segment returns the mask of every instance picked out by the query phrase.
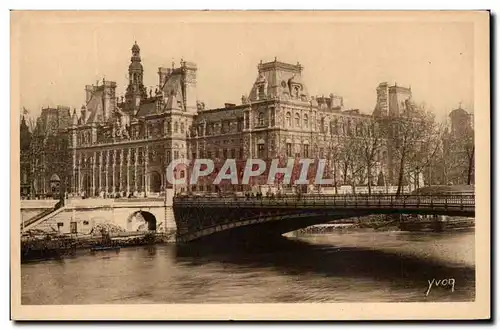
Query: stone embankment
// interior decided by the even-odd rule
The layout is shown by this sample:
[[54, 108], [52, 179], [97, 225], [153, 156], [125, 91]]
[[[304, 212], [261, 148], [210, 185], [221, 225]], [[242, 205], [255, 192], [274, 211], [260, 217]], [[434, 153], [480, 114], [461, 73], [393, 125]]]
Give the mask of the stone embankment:
[[52, 235], [25, 237], [21, 240], [21, 261], [39, 260], [64, 257], [73, 255], [78, 250], [88, 250], [90, 253], [94, 248], [113, 249], [135, 246], [141, 246], [170, 243], [175, 241], [175, 233], [164, 233], [146, 232], [136, 233], [121, 233], [111, 236], [103, 237], [92, 235], [83, 235], [79, 236], [63, 235], [58, 236]]

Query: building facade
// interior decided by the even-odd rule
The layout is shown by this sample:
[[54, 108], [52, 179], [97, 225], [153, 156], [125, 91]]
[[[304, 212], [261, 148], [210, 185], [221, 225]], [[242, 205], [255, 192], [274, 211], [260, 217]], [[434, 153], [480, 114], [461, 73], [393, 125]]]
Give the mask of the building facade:
[[[74, 110], [63, 130], [68, 139], [68, 156], [66, 160], [69, 170], [63, 175], [70, 178], [65, 190], [72, 194], [91, 196], [150, 196], [162, 193], [167, 186], [166, 169], [172, 159], [212, 158], [216, 163], [229, 158], [241, 161], [251, 158], [269, 160], [277, 158], [322, 158], [330, 160], [334, 157], [332, 153], [340, 140], [361, 138], [365, 132], [364, 125], [374, 117], [385, 118], [399, 113], [411, 99], [411, 89], [385, 83], [380, 84], [377, 89], [377, 103], [372, 115], [362, 114], [356, 109], [344, 109], [343, 98], [332, 93], [328, 96], [310, 96], [302, 75], [304, 68], [299, 64], [290, 64], [276, 60], [258, 64], [256, 78], [247, 95], [242, 95], [240, 104], [226, 103], [223, 108], [209, 109], [197, 98], [197, 64], [181, 60], [179, 67], [158, 68], [158, 82], [155, 90], [146, 88], [143, 81], [144, 73], [139, 46], [135, 43], [131, 50], [132, 54], [128, 72], [129, 81], [124, 97], [116, 97], [116, 82], [104, 80], [96, 85], [85, 85], [85, 103], [78, 112]], [[390, 149], [384, 146], [379, 153], [371, 176], [385, 182], [393, 178]], [[333, 169], [334, 165], [328, 169], [335, 172], [333, 177], [336, 185], [345, 184], [342, 169]], [[214, 187], [208, 182], [202, 182], [190, 189], [210, 192]], [[181, 170], [175, 175], [181, 178], [189, 174]], [[181, 190], [189, 187], [179, 186]]]
[[61, 193], [66, 191], [71, 178], [71, 169], [69, 161], [68, 163], [70, 152], [68, 130], [71, 118], [70, 113], [70, 108], [65, 106], [58, 106], [55, 108], [43, 108], [40, 115], [34, 124], [30, 129], [26, 122], [26, 118], [23, 116], [20, 127], [20, 152], [21, 196], [34, 198], [37, 197], [42, 198], [46, 197], [59, 198]]
[[456, 109], [452, 110], [449, 114], [449, 126], [445, 132], [443, 140], [443, 157], [442, 180], [444, 184], [467, 185], [474, 184], [475, 180], [475, 166], [474, 168], [475, 156], [474, 129], [473, 123], [474, 119], [473, 114], [467, 111], [460, 106]]
[[31, 167], [31, 143], [32, 135], [26, 122], [25, 116], [21, 117], [20, 130], [20, 192], [21, 196], [30, 196], [32, 189], [31, 178], [32, 174]]

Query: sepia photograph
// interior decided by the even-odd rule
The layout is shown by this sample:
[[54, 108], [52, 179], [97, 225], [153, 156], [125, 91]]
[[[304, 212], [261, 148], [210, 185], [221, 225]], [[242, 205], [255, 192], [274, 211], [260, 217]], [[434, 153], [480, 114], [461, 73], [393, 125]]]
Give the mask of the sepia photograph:
[[490, 317], [490, 103], [489, 11], [354, 12], [326, 11], [11, 11], [11, 317], [16, 320], [113, 319], [117, 320], [276, 319], [360, 320], [365, 319], [486, 319]]

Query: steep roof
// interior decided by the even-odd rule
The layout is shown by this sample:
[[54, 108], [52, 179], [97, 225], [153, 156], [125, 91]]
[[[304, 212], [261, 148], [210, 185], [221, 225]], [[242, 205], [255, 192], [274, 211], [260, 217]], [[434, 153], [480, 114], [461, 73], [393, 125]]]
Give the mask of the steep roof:
[[88, 111], [87, 118], [84, 124], [98, 123], [102, 121], [104, 117], [103, 114], [103, 98], [104, 88], [100, 89], [95, 89], [90, 98], [86, 105], [87, 111]]
[[184, 108], [183, 100], [182, 85], [181, 86], [182, 80], [182, 74], [174, 74], [169, 76], [162, 89], [165, 97], [165, 110], [175, 110]]
[[156, 110], [156, 104], [153, 100], [152, 102], [144, 103], [140, 105], [140, 108], [136, 115], [138, 117], [144, 117], [153, 114], [157, 113]]

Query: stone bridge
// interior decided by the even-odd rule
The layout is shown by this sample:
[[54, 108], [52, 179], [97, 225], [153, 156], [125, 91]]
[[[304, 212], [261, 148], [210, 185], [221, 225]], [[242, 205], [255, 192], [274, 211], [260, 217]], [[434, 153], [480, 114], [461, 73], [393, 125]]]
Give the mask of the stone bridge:
[[136, 198], [104, 199], [100, 198], [80, 199], [72, 199], [66, 200], [64, 206], [34, 221], [22, 219], [21, 229], [25, 231], [33, 229], [42, 230], [46, 232], [58, 232], [64, 234], [88, 234], [95, 225], [102, 224], [112, 224], [119, 227], [123, 230], [128, 232], [137, 231], [141, 225], [144, 230], [155, 230], [159, 232], [175, 232], [176, 228], [172, 206], [172, 194], [167, 194], [167, 198], [163, 197], [151, 198]]
[[475, 195], [373, 195], [369, 196], [353, 195], [340, 195], [324, 196], [304, 195], [300, 197], [295, 196], [275, 198], [264, 197], [260, 198], [233, 197], [229, 198], [215, 197], [176, 197], [173, 202], [173, 206], [177, 227], [177, 241], [187, 242], [218, 234], [221, 240], [244, 237], [246, 239], [254, 238], [261, 239], [265, 236], [274, 236], [313, 225], [353, 217], [357, 217], [375, 214], [403, 214], [440, 215], [474, 217], [475, 213]]

